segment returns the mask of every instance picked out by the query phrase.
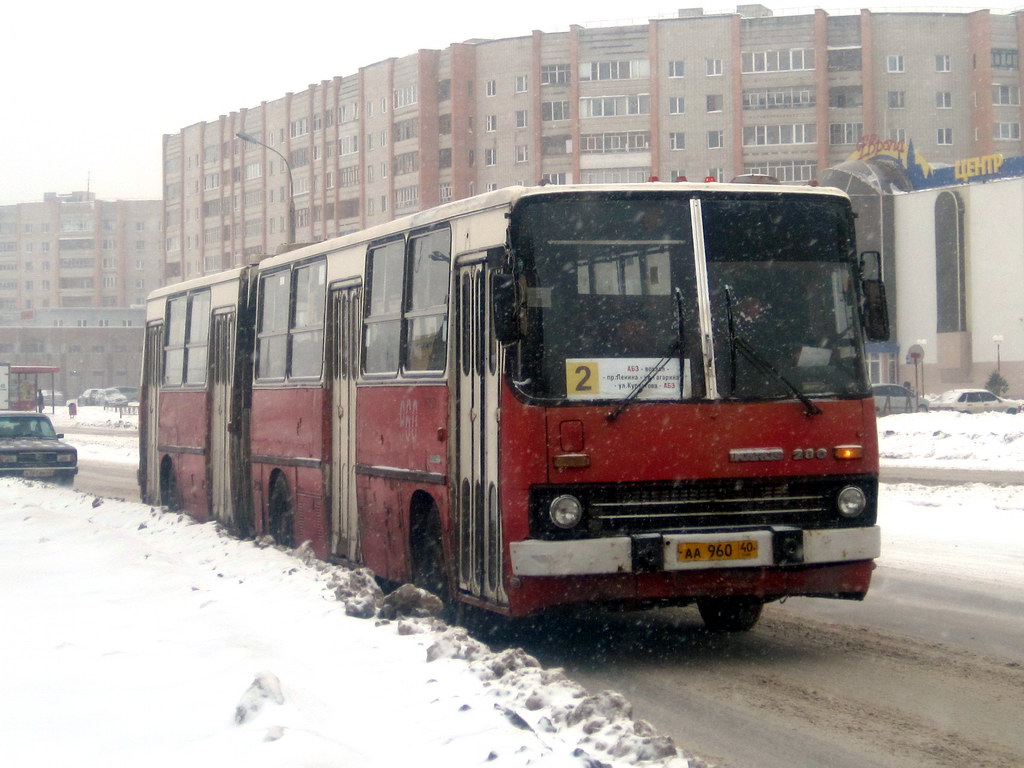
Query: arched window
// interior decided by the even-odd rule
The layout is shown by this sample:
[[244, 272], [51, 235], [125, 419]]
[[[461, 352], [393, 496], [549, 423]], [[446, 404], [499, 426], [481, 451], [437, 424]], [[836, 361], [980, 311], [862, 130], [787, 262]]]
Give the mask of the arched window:
[[935, 226], [937, 333], [967, 331], [964, 238], [964, 205], [958, 193], [946, 191], [939, 194], [935, 204]]

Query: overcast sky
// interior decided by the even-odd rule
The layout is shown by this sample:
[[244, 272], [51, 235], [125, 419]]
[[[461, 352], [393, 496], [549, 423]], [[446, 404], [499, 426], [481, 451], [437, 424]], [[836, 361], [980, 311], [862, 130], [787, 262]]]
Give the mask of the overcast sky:
[[[360, 66], [472, 38], [498, 38], [567, 30], [570, 24], [640, 23], [649, 18], [675, 15], [680, 7], [702, 6], [706, 12], [735, 10], [736, 2], [643, 0], [515, 0], [500, 2], [452, 2], [337, 0], [296, 4], [255, 0], [227, 4], [221, 0], [174, 0], [156, 5], [124, 0], [47, 0], [13, 0], [4, 10], [5, 42], [0, 48], [3, 108], [0, 123], [0, 204], [40, 201], [44, 193], [90, 189], [102, 199], [158, 199], [161, 195], [161, 138], [192, 124], [305, 89], [309, 84], [356, 72]], [[828, 1], [803, 6], [856, 12], [857, 3]], [[979, 7], [946, 0], [935, 0], [929, 7], [963, 10]], [[769, 2], [777, 15], [788, 14], [795, 4]], [[1013, 8], [1009, 3], [988, 6], [1002, 13]]]

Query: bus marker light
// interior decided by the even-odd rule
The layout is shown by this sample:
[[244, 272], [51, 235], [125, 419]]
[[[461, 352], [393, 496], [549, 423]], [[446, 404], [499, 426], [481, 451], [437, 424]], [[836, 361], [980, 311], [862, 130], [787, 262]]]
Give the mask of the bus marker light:
[[862, 459], [864, 454], [864, 450], [862, 446], [858, 445], [843, 445], [834, 447], [833, 452], [834, 457], [839, 460], [851, 460]]
[[554, 455], [553, 463], [556, 468], [585, 468], [590, 466], [590, 458], [589, 454], [581, 453], [569, 453]]

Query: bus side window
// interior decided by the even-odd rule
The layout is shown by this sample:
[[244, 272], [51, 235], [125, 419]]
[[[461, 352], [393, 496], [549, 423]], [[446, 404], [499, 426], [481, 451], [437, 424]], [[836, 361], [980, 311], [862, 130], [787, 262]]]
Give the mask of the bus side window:
[[407, 273], [409, 282], [404, 310], [406, 330], [406, 353], [403, 368], [409, 371], [444, 371], [447, 346], [447, 316], [451, 258], [450, 230], [445, 228], [412, 237], [409, 244]]

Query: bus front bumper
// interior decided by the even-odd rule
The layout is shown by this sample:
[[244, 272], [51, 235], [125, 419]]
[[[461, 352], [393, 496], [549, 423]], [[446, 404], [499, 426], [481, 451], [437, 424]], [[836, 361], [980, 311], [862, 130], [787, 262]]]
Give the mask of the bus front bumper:
[[768, 528], [717, 530], [713, 532], [673, 532], [563, 541], [526, 540], [510, 544], [512, 574], [518, 577], [574, 576], [739, 568], [764, 568], [834, 564], [875, 559], [880, 555], [880, 530], [878, 526], [832, 529], [802, 529], [782, 526]]

